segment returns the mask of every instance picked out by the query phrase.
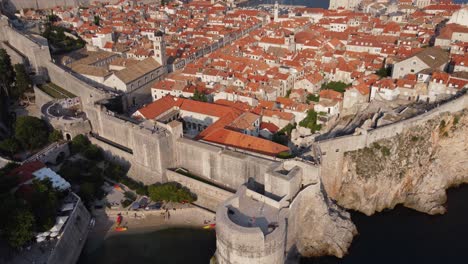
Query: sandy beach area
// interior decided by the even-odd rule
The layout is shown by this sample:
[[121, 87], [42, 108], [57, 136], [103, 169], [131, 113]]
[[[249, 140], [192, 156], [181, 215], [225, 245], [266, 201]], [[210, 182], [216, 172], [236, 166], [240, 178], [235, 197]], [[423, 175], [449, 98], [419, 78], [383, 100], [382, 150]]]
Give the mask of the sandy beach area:
[[[92, 263], [125, 263], [127, 254], [136, 254], [141, 263], [146, 263], [147, 258], [152, 258], [156, 256], [164, 263], [169, 263], [176, 258], [174, 250], [178, 247], [184, 248], [184, 252], [200, 262], [210, 258], [215, 251], [214, 230], [206, 230], [202, 227], [215, 223], [215, 213], [188, 204], [184, 205], [179, 204], [177, 209], [148, 211], [143, 210], [137, 211], [99, 210], [94, 212], [96, 223], [90, 231], [79, 263], [87, 264]], [[127, 231], [119, 232], [115, 231], [117, 217], [120, 212], [123, 218], [121, 226], [127, 227]], [[197, 245], [186, 244], [190, 239], [197, 241]], [[127, 241], [132, 245], [126, 245]]]
[[[207, 225], [215, 223], [215, 215], [214, 213], [192, 205], [186, 205], [175, 210], [169, 209], [166, 213], [166, 210], [160, 210], [144, 211], [146, 210], [135, 211], [103, 210], [95, 211], [95, 226], [90, 231], [88, 235], [88, 241], [91, 242], [103, 240], [109, 236], [117, 234], [148, 232], [154, 231], [167, 228], [179, 227], [202, 228]], [[115, 231], [117, 216], [120, 212], [123, 218], [121, 226], [124, 226], [128, 228], [126, 231], [122, 232]]]

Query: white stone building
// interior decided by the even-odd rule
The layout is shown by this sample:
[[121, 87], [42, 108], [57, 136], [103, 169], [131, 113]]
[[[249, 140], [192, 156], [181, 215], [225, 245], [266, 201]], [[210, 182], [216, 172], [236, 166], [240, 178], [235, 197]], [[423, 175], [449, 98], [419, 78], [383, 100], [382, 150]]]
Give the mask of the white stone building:
[[428, 69], [444, 71], [447, 66], [449, 61], [449, 57], [448, 53], [440, 49], [441, 48], [432, 47], [431, 48], [427, 48], [420, 52], [406, 59], [401, 61], [394, 64], [392, 72], [392, 78], [397, 79], [401, 78], [409, 74], [416, 74], [423, 70]]

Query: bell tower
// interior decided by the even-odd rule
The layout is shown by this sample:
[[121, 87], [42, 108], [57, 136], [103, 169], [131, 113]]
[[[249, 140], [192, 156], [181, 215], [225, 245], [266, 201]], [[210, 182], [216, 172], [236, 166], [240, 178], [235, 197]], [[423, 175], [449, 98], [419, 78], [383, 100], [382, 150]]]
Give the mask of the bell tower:
[[166, 44], [164, 38], [164, 33], [160, 31], [157, 31], [155, 35], [155, 39], [153, 42], [153, 49], [154, 53], [153, 58], [159, 63], [163, 66], [165, 66], [167, 61], [166, 52]]
[[278, 1], [276, 1], [274, 7], [274, 22], [278, 22], [279, 18], [279, 6]]

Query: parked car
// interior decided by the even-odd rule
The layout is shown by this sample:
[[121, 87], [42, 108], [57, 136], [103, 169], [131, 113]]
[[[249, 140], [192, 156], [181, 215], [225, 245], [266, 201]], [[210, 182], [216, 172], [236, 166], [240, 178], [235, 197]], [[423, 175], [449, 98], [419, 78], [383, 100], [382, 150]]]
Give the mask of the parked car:
[[145, 196], [141, 198], [138, 203], [139, 203], [139, 208], [146, 208], [148, 205], [149, 201], [148, 197]]
[[162, 206], [163, 203], [161, 202], [157, 202], [155, 203], [150, 205], [145, 208], [145, 210], [160, 210]]
[[132, 210], [137, 210], [141, 207], [140, 206], [139, 202], [134, 202], [131, 207]]

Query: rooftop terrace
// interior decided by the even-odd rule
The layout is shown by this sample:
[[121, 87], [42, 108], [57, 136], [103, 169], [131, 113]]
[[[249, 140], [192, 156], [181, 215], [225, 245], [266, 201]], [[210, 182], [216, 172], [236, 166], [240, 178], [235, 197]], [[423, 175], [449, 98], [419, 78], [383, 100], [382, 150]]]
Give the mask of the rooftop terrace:
[[[267, 201], [265, 200], [261, 201], [256, 198], [260, 198], [269, 199], [265, 197], [258, 194], [255, 197], [248, 194], [246, 195], [243, 195], [238, 198], [238, 203], [233, 203], [227, 206], [228, 210], [228, 216], [231, 221], [236, 224], [243, 227], [252, 228], [258, 228], [262, 231], [264, 235], [267, 235], [274, 231], [278, 225], [279, 209]], [[252, 192], [247, 191], [247, 194]]]

